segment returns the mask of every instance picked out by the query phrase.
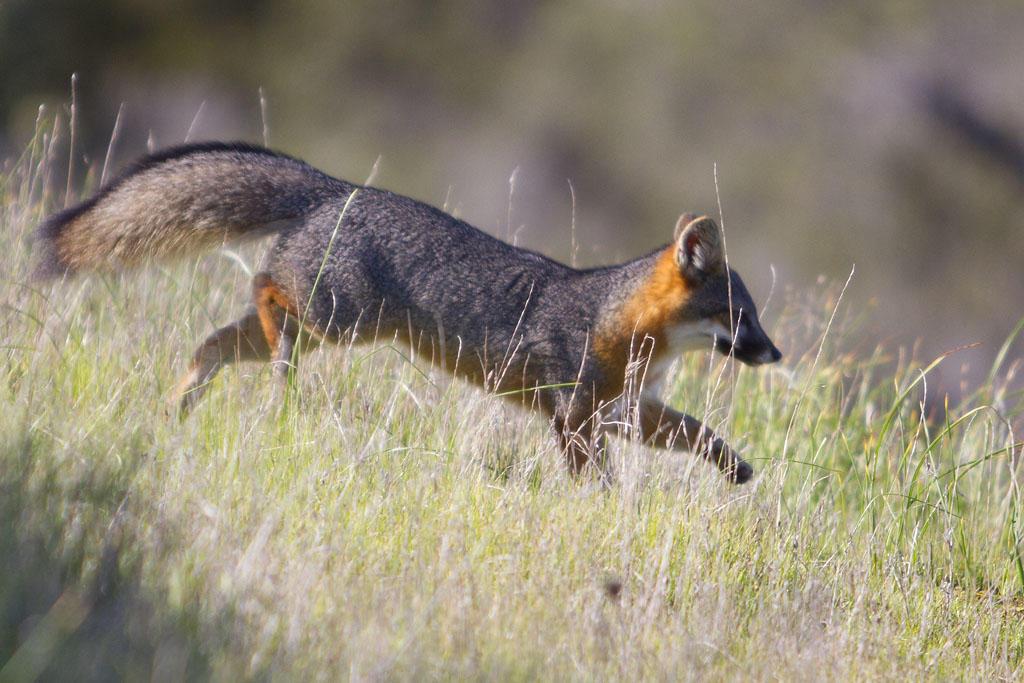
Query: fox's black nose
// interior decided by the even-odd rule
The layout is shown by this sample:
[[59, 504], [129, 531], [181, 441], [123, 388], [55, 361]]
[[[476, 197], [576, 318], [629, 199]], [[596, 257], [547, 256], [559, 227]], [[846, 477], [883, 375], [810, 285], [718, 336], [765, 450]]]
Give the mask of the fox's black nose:
[[758, 364], [756, 365], [774, 363], [780, 360], [783, 357], [781, 353], [774, 344], [768, 341], [768, 346], [762, 350], [751, 364]]

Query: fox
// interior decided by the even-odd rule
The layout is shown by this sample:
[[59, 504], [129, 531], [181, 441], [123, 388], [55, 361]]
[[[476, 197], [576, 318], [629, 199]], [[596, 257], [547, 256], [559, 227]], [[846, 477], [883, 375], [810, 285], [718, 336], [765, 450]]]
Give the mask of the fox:
[[271, 362], [275, 396], [298, 370], [299, 352], [325, 342], [337, 344], [385, 339], [405, 345], [458, 378], [544, 413], [572, 475], [579, 475], [589, 463], [599, 468], [599, 454], [641, 366], [645, 371], [633, 405], [632, 436], [653, 447], [697, 453], [738, 484], [751, 480], [754, 468], [700, 420], [667, 406], [655, 391], [672, 361], [686, 351], [713, 350], [752, 366], [778, 362], [782, 355], [760, 324], [756, 306], [737, 272], [726, 264], [722, 233], [714, 219], [686, 212], [677, 220], [672, 241], [644, 256], [620, 264], [579, 269], [500, 240], [431, 205], [390, 191], [339, 180], [292, 156], [237, 141], [181, 144], [142, 158], [87, 199], [44, 220], [35, 230], [36, 280], [55, 280], [90, 271], [124, 271], [155, 261], [197, 254], [239, 241], [275, 236], [263, 268], [252, 280], [252, 302], [237, 320], [213, 332], [200, 344], [174, 392], [176, 409], [183, 416], [193, 409], [223, 367], [245, 361]]

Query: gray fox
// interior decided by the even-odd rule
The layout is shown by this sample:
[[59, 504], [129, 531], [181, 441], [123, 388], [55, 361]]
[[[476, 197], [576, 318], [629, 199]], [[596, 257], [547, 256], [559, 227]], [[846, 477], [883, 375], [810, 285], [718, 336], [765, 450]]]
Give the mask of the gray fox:
[[[237, 321], [212, 333], [198, 348], [177, 392], [181, 412], [190, 410], [225, 363], [266, 359], [275, 363], [275, 387], [280, 387], [297, 362], [297, 344], [382, 338], [397, 340], [458, 376], [546, 413], [573, 474], [581, 471], [594, 454], [609, 417], [629, 391], [630, 372], [646, 366], [645, 384], [654, 384], [677, 354], [712, 347], [749, 365], [777, 362], [782, 356], [759, 324], [756, 308], [739, 275], [725, 264], [720, 231], [712, 219], [686, 214], [679, 218], [672, 243], [628, 263], [580, 270], [500, 241], [436, 208], [403, 196], [335, 179], [294, 158], [243, 143], [206, 143], [180, 146], [144, 158], [85, 202], [56, 214], [37, 227], [38, 278], [54, 278], [89, 269], [122, 269], [152, 259], [192, 253], [241, 238], [277, 235], [265, 270], [253, 278], [253, 304]], [[704, 455], [738, 484], [750, 479], [754, 470], [698, 420], [669, 408], [647, 391], [636, 397], [636, 426], [643, 441], [662, 448], [684, 448]]]

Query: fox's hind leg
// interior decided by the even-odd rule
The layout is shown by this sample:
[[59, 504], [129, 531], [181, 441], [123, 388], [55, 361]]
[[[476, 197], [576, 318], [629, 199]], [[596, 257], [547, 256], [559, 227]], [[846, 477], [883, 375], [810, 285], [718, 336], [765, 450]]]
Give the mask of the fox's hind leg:
[[264, 333], [260, 315], [255, 307], [251, 307], [239, 320], [212, 333], [196, 351], [189, 369], [179, 382], [176, 395], [179, 399], [179, 412], [183, 414], [188, 412], [202, 396], [213, 378], [226, 363], [249, 360], [265, 360], [270, 358], [271, 350]]
[[[297, 318], [297, 307], [287, 292], [283, 289], [266, 273], [260, 273], [254, 279], [253, 287], [255, 304], [266, 341], [270, 350], [273, 367], [273, 387], [275, 400], [283, 394], [289, 375], [293, 376], [297, 370], [298, 354], [296, 350], [296, 342], [301, 332], [301, 327]], [[316, 335], [303, 334], [303, 339], [316, 340]]]
[[185, 414], [198, 402], [210, 382], [224, 365], [235, 362], [254, 360], [271, 360], [274, 364], [274, 389], [277, 396], [283, 388], [290, 372], [294, 372], [296, 359], [294, 350], [300, 327], [295, 315], [295, 308], [285, 291], [276, 285], [269, 275], [262, 273], [254, 277], [253, 288], [254, 305], [237, 321], [211, 334], [196, 351], [189, 369], [178, 385], [179, 411]]

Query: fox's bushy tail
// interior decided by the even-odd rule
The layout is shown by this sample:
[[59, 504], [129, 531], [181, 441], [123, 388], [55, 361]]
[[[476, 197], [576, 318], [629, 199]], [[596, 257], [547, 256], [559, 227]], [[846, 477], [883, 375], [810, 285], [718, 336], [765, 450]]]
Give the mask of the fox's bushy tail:
[[331, 177], [294, 158], [242, 143], [206, 143], [175, 147], [143, 159], [88, 200], [52, 216], [37, 228], [35, 235], [37, 249], [41, 254], [34, 273], [40, 278], [52, 278], [82, 270], [127, 268], [150, 259], [160, 259], [211, 249], [241, 237], [254, 237], [275, 232], [297, 222], [326, 201], [351, 193], [353, 186]]

